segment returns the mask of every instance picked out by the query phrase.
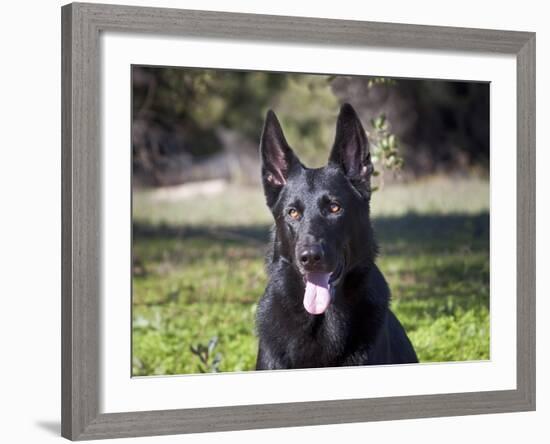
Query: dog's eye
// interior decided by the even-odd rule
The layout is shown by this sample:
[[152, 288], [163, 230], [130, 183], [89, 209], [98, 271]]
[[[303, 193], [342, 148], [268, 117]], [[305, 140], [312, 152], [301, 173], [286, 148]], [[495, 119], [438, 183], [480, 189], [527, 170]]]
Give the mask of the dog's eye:
[[339, 213], [342, 209], [342, 208], [339, 203], [333, 202], [329, 204], [329, 209], [330, 213], [335, 214]]
[[288, 210], [288, 213], [291, 218], [297, 220], [300, 218], [300, 212], [294, 208], [292, 208]]

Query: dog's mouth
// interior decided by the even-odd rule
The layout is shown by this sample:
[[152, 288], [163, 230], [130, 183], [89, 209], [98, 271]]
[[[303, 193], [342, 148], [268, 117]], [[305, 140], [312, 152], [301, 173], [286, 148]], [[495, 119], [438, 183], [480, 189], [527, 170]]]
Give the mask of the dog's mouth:
[[313, 315], [319, 315], [324, 313], [330, 305], [334, 292], [335, 287], [339, 284], [343, 275], [344, 265], [341, 261], [333, 272], [309, 272], [304, 274], [305, 290], [303, 304], [307, 312]]

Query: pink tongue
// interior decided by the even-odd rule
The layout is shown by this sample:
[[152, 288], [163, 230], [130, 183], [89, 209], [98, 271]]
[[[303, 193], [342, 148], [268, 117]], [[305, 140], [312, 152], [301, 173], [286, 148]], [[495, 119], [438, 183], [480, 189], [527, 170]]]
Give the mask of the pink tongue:
[[308, 273], [306, 276], [306, 286], [303, 303], [305, 308], [310, 314], [317, 315], [322, 314], [328, 307], [330, 300], [329, 284], [328, 283], [330, 275], [329, 273]]

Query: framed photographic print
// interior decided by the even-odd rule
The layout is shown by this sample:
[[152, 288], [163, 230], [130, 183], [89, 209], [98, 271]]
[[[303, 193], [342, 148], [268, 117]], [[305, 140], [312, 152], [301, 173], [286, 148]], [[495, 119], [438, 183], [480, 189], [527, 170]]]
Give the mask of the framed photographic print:
[[71, 439], [92, 439], [534, 410], [535, 402], [535, 41], [534, 33], [76, 3], [62, 7], [63, 96], [62, 135], [62, 435]]

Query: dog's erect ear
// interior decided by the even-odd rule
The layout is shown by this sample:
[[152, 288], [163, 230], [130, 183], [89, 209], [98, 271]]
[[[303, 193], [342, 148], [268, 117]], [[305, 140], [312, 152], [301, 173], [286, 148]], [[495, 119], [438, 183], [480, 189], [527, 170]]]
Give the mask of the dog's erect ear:
[[341, 107], [337, 123], [335, 141], [330, 155], [329, 162], [339, 166], [361, 193], [365, 192], [370, 195], [370, 177], [373, 171], [373, 167], [370, 156], [368, 139], [359, 118], [352, 106], [346, 103]]
[[262, 180], [268, 205], [271, 207], [275, 202], [280, 191], [285, 184], [292, 168], [300, 164], [299, 161], [286, 141], [280, 124], [274, 112], [270, 109], [267, 113], [261, 138], [260, 149], [262, 164]]

